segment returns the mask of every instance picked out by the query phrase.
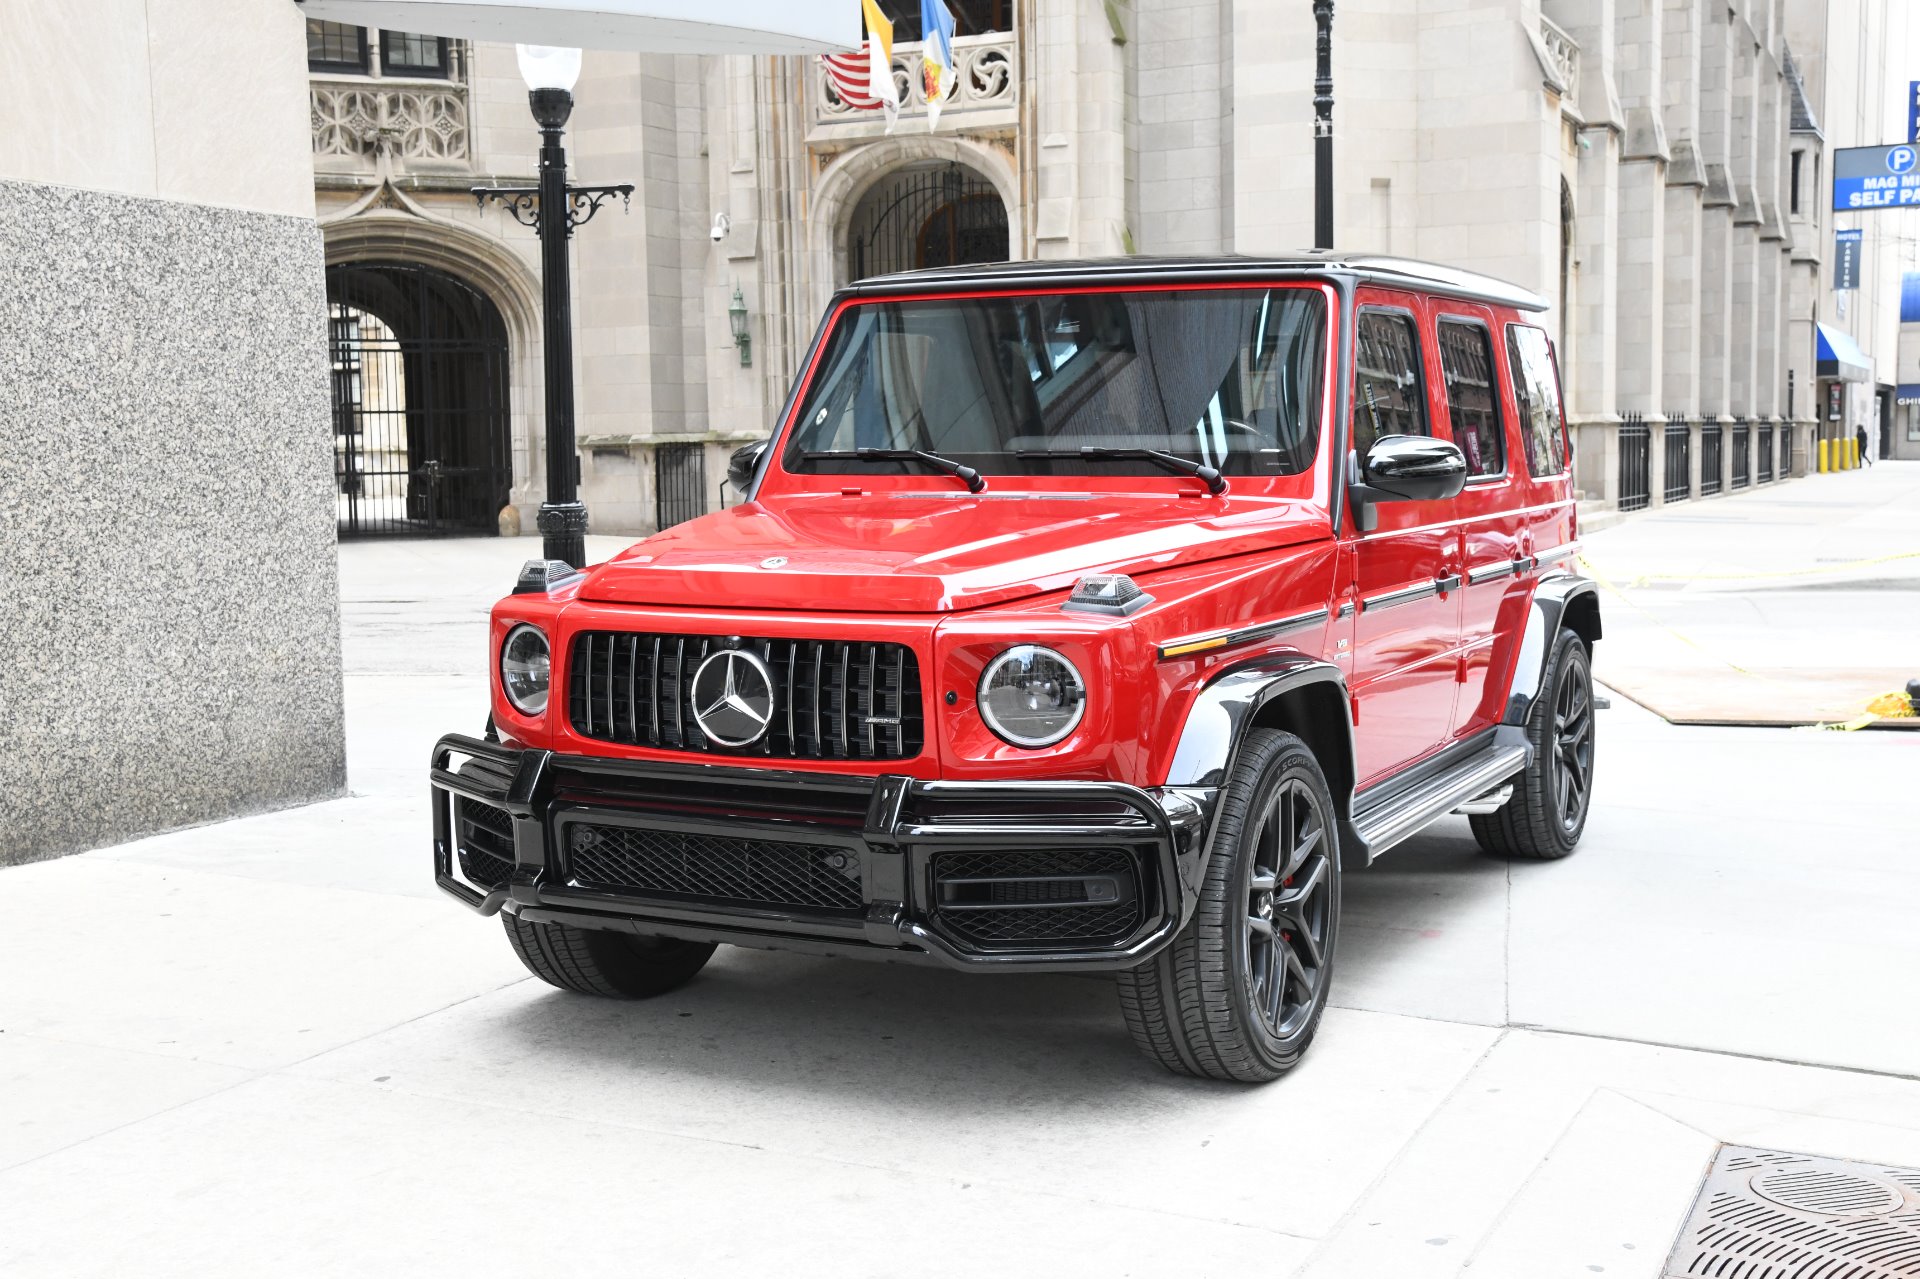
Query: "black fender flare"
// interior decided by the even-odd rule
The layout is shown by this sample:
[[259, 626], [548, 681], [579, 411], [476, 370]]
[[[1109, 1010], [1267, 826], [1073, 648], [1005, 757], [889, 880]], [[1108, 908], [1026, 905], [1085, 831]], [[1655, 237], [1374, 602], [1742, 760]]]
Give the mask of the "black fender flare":
[[1570, 627], [1591, 647], [1602, 635], [1597, 584], [1592, 580], [1570, 572], [1558, 572], [1542, 578], [1535, 586], [1515, 663], [1502, 724], [1523, 727], [1548, 675], [1545, 666], [1556, 636], [1563, 627]]
[[1365, 865], [1366, 849], [1351, 821], [1356, 772], [1351, 719], [1351, 702], [1344, 672], [1333, 663], [1298, 652], [1282, 652], [1244, 662], [1217, 675], [1199, 691], [1189, 710], [1164, 784], [1194, 794], [1206, 794], [1209, 811], [1207, 846], [1209, 853], [1219, 818], [1218, 793], [1225, 785], [1249, 730], [1268, 723], [1299, 735], [1317, 752], [1334, 800], [1340, 830], [1343, 865]]

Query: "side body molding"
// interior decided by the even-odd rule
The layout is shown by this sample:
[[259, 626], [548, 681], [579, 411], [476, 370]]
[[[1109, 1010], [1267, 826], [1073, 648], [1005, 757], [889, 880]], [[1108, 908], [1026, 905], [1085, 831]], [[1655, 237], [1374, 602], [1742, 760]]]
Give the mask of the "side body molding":
[[1593, 581], [1572, 573], [1559, 573], [1543, 578], [1535, 588], [1517, 656], [1502, 724], [1523, 727], [1546, 677], [1545, 665], [1555, 637], [1563, 626], [1572, 627], [1590, 646], [1602, 637], [1597, 586]]
[[[1343, 672], [1334, 664], [1299, 653], [1280, 653], [1254, 660], [1225, 671], [1202, 689], [1189, 711], [1168, 774], [1166, 786], [1216, 794], [1225, 785], [1247, 731], [1266, 722], [1301, 736], [1319, 755], [1331, 789], [1342, 834], [1343, 859], [1356, 854], [1364, 865], [1365, 850], [1351, 823], [1355, 770], [1349, 700]], [[1220, 815], [1215, 804], [1209, 834], [1209, 846]]]

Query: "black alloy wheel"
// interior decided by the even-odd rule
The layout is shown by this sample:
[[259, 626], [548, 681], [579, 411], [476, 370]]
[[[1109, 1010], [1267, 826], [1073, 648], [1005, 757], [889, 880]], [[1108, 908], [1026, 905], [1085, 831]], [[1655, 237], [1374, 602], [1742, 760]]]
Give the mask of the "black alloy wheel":
[[1292, 734], [1262, 727], [1246, 734], [1223, 790], [1206, 872], [1192, 915], [1174, 941], [1151, 960], [1117, 975], [1122, 1009], [1136, 1044], [1145, 1054], [1176, 1073], [1237, 1082], [1265, 1082], [1290, 1070], [1308, 1049], [1327, 1002], [1341, 912], [1337, 812], [1322, 770], [1309, 746]]
[[1332, 875], [1326, 851], [1330, 846], [1325, 815], [1305, 781], [1290, 777], [1271, 792], [1259, 824], [1249, 878], [1245, 944], [1252, 999], [1268, 1029], [1276, 1038], [1289, 1039], [1314, 1011], [1330, 938]]
[[1513, 796], [1494, 813], [1472, 815], [1470, 826], [1483, 851], [1507, 858], [1554, 860], [1572, 853], [1582, 836], [1591, 805], [1595, 760], [1595, 710], [1589, 653], [1585, 641], [1571, 630], [1561, 630], [1550, 655], [1548, 691], [1534, 702], [1524, 727], [1534, 755], [1526, 770], [1512, 778]]
[[1590, 678], [1586, 678], [1585, 664], [1568, 663], [1562, 668], [1554, 699], [1552, 750], [1555, 811], [1564, 831], [1578, 831], [1584, 823], [1591, 787], [1593, 756], [1593, 698]]

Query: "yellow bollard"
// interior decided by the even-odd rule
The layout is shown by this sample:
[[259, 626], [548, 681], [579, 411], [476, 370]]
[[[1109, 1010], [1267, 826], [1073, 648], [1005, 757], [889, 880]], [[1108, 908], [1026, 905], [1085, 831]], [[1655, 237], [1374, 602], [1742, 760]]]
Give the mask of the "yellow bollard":
[[1817, 441], [1817, 472], [1823, 474], [1829, 471], [1829, 443], [1826, 439], [1822, 438]]
[[1857, 438], [1847, 440], [1848, 452], [1848, 469], [1858, 469], [1861, 463]]

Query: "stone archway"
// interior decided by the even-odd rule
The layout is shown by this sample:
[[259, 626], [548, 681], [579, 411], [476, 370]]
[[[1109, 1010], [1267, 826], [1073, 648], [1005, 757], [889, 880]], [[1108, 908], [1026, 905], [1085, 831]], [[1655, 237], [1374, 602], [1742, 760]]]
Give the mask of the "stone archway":
[[402, 262], [441, 271], [475, 288], [497, 307], [507, 330], [508, 401], [513, 501], [528, 519], [544, 494], [544, 441], [540, 412], [543, 401], [541, 294], [536, 273], [506, 243], [459, 224], [399, 208], [374, 206], [321, 222], [326, 267], [379, 262]]
[[823, 310], [833, 290], [849, 280], [848, 231], [861, 200], [873, 186], [898, 169], [935, 162], [958, 164], [990, 183], [1005, 208], [1009, 253], [1015, 259], [1025, 256], [1026, 232], [1017, 176], [1011, 154], [999, 147], [963, 136], [890, 137], [861, 145], [839, 156], [822, 172], [807, 223], [814, 311]]

